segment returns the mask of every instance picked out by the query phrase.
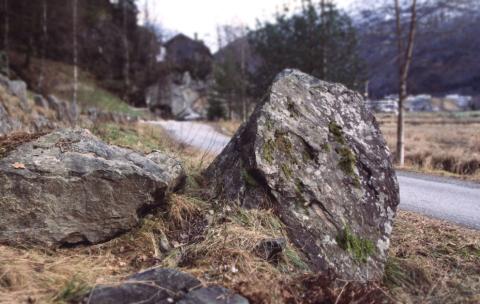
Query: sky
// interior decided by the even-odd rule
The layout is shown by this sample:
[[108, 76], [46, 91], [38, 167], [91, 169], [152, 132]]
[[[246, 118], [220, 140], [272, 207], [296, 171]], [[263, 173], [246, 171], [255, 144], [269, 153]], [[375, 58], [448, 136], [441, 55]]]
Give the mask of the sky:
[[[162, 28], [168, 30], [173, 34], [181, 32], [193, 38], [195, 33], [214, 51], [217, 49], [217, 40], [216, 29], [218, 25], [224, 25], [229, 24], [246, 26], [250, 28], [255, 28], [257, 19], [264, 20], [271, 19], [274, 13], [280, 9], [286, 4], [291, 4], [300, 3], [300, 0], [139, 0], [139, 7], [142, 12], [146, 4], [149, 8], [149, 18], [160, 24]], [[346, 8], [354, 0], [337, 0], [336, 3], [342, 8]]]

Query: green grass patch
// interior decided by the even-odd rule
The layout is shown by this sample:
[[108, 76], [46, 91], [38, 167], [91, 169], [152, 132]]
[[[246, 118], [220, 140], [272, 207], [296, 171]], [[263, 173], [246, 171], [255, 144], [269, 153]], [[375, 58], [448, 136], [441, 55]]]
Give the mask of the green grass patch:
[[103, 89], [90, 84], [84, 84], [80, 86], [78, 94], [78, 101], [82, 108], [87, 109], [93, 107], [103, 111], [112, 112], [122, 113], [127, 114], [133, 116], [140, 116], [141, 112], [131, 107], [124, 101], [117, 96]]
[[160, 130], [156, 129], [142, 129], [140, 133], [138, 128], [127, 126], [122, 126], [111, 123], [96, 125], [92, 130], [92, 132], [103, 140], [110, 144], [132, 149], [146, 153], [152, 152], [153, 150], [168, 151], [168, 140]]
[[336, 240], [340, 247], [350, 253], [354, 258], [358, 262], [362, 263], [366, 263], [368, 257], [372, 255], [375, 250], [375, 246], [371, 240], [361, 238], [353, 234], [352, 230], [349, 226], [345, 226], [342, 232], [337, 236]]

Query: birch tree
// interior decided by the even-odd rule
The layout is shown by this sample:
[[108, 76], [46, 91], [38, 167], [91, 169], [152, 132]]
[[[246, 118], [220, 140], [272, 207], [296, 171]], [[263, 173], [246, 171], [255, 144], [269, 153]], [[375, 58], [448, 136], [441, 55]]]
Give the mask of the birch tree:
[[399, 78], [398, 79], [399, 90], [397, 131], [397, 144], [396, 149], [397, 163], [400, 167], [404, 165], [404, 140], [405, 136], [404, 123], [404, 102], [407, 97], [407, 85], [409, 70], [412, 60], [413, 49], [416, 32], [416, 25], [417, 21], [416, 0], [412, 0], [410, 11], [410, 19], [408, 25], [409, 29], [406, 44], [404, 47], [404, 38], [402, 24], [401, 8], [398, 0], [394, 0], [396, 23], [396, 31], [398, 54], [397, 58]]

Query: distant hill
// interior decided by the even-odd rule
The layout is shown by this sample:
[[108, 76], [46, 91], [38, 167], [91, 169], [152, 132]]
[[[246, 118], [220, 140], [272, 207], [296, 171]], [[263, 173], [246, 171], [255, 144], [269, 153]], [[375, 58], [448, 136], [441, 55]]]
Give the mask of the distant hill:
[[[414, 52], [414, 58], [409, 79], [409, 94], [431, 94], [435, 96], [441, 96], [454, 93], [465, 95], [480, 95], [480, 60], [477, 55], [480, 45], [480, 12], [473, 10], [461, 11], [454, 15], [441, 15], [433, 17], [428, 21], [423, 20], [419, 27]], [[370, 11], [364, 11], [354, 18], [358, 33], [359, 47], [358, 51], [365, 63], [369, 80], [369, 92], [372, 97], [379, 98], [397, 92], [397, 68], [395, 62], [397, 50], [393, 20], [386, 21], [384, 12]], [[234, 41], [218, 51], [214, 56], [215, 61], [224, 60], [229, 52], [236, 61], [240, 60], [241, 49], [245, 47], [246, 53], [245, 59], [247, 67], [250, 72], [256, 72], [263, 62], [248, 43], [248, 39], [244, 37]]]
[[[478, 51], [480, 44], [480, 12], [472, 8], [457, 8], [457, 12], [451, 8], [446, 10], [435, 7], [419, 7], [419, 14], [420, 18], [414, 47], [414, 51], [408, 86], [410, 94], [422, 94], [443, 95], [453, 93], [468, 95], [480, 95], [480, 61], [478, 57]], [[363, 10], [356, 19], [356, 23], [359, 36], [359, 51], [367, 66], [370, 83], [370, 94], [374, 97], [380, 97], [397, 92], [397, 76], [398, 72], [395, 62], [397, 51], [394, 20], [385, 20], [385, 12], [374, 10]]]

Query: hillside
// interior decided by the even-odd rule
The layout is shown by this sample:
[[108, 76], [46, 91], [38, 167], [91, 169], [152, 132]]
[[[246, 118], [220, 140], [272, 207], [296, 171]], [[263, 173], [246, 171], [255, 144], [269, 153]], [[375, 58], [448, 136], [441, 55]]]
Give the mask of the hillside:
[[[447, 14], [440, 4], [433, 6], [438, 2], [433, 1], [432, 7], [426, 5], [419, 8], [419, 14], [424, 14], [418, 27], [409, 79], [409, 94], [430, 94], [434, 96], [442, 96], [454, 93], [458, 94], [475, 96], [480, 94], [480, 63], [477, 59], [478, 47], [480, 40], [477, 30], [480, 26], [480, 16], [477, 10], [471, 8], [477, 5], [475, 1], [467, 0], [457, 7], [453, 3], [450, 8], [451, 12]], [[361, 58], [365, 69], [366, 78], [369, 82], [369, 90], [370, 96], [377, 99], [397, 92], [397, 80], [398, 70], [396, 66], [397, 46], [395, 35], [395, 24], [392, 18], [385, 19], [385, 15], [391, 14], [390, 7], [381, 2], [367, 1], [359, 4], [355, 11], [351, 13], [356, 31], [358, 44], [357, 51]], [[262, 61], [255, 53], [246, 37], [242, 37], [231, 42], [215, 54], [215, 60], [219, 63], [226, 59], [226, 54], [232, 54], [232, 59], [240, 66], [241, 50], [246, 50], [245, 60], [248, 71], [252, 73], [259, 72]], [[406, 20], [401, 23], [406, 27]]]
[[[419, 22], [414, 47], [413, 58], [409, 80], [409, 94], [420, 94], [445, 95], [451, 93], [455, 93], [467, 95], [480, 95], [480, 64], [477, 58], [477, 51], [480, 40], [477, 30], [480, 25], [480, 15], [474, 7], [479, 4], [474, 1], [464, 1], [462, 5], [453, 3], [450, 8], [435, 7], [434, 1], [431, 8], [428, 3], [418, 8], [419, 14], [424, 15]], [[384, 18], [387, 8], [378, 8], [372, 11], [365, 2], [362, 11], [358, 12], [355, 21], [359, 36], [359, 51], [366, 64], [371, 96], [378, 98], [396, 92], [398, 70], [395, 63], [397, 48], [394, 20]], [[407, 21], [403, 21], [405, 28]], [[445, 10], [451, 10], [447, 14]]]

